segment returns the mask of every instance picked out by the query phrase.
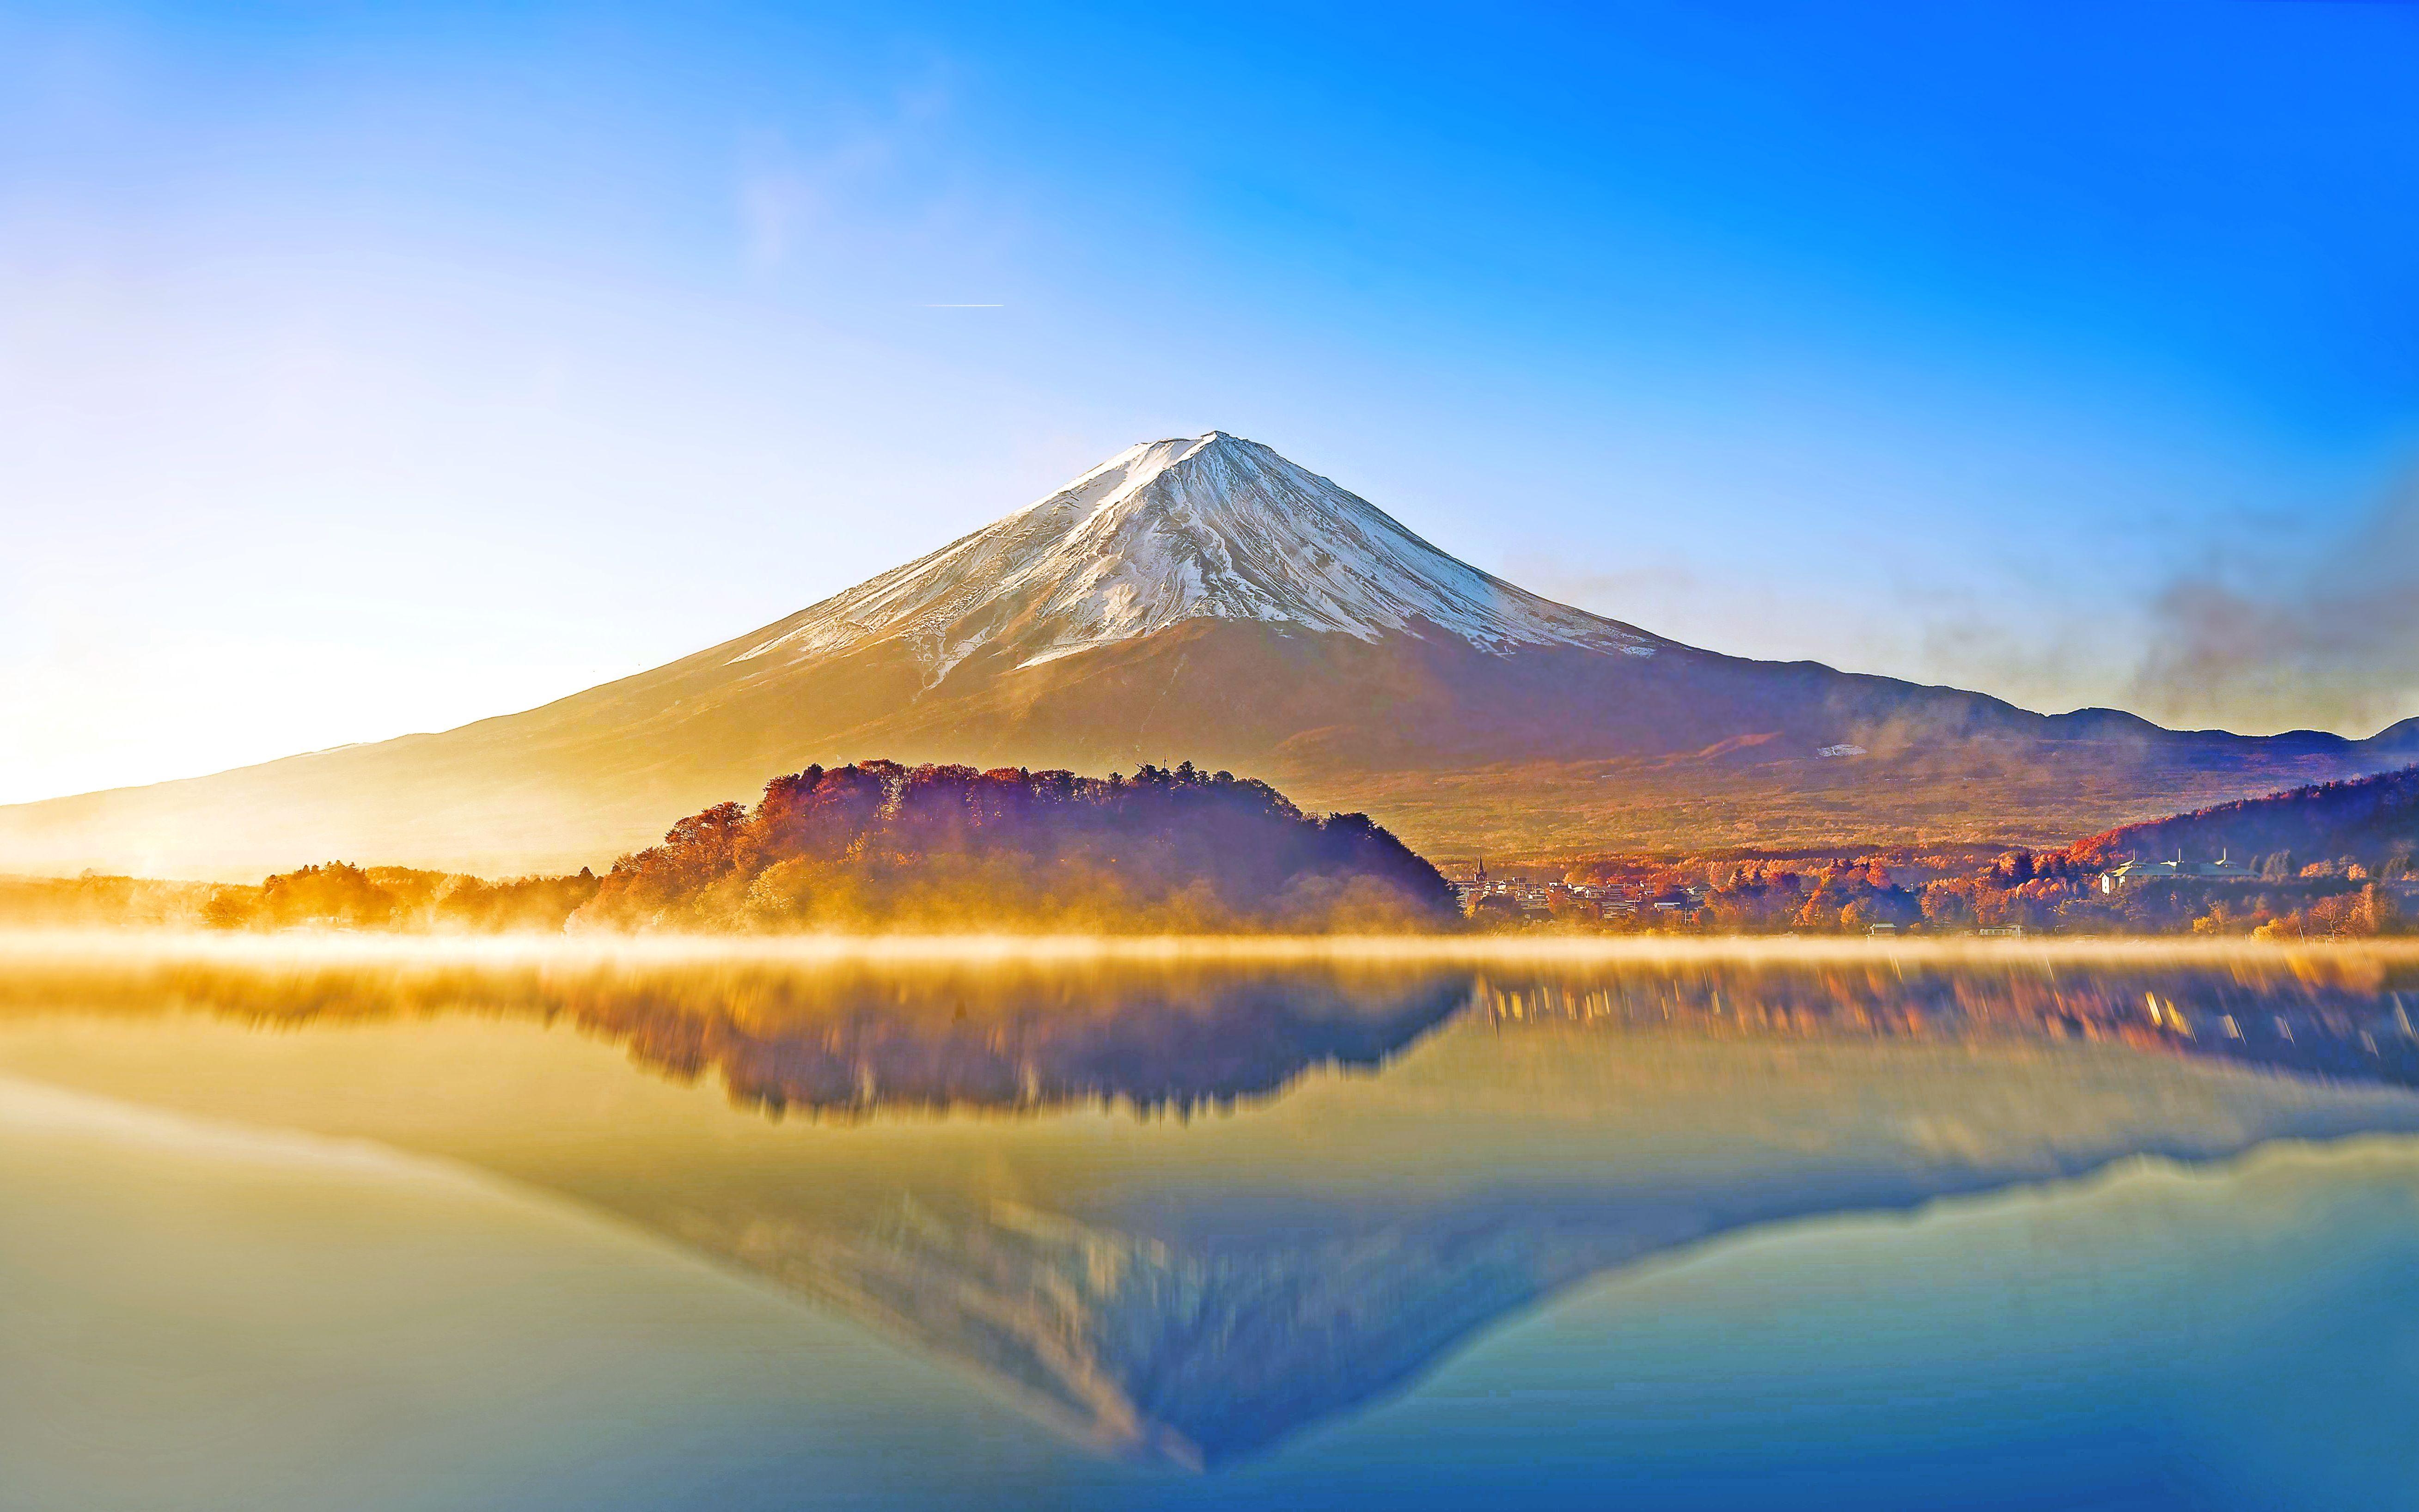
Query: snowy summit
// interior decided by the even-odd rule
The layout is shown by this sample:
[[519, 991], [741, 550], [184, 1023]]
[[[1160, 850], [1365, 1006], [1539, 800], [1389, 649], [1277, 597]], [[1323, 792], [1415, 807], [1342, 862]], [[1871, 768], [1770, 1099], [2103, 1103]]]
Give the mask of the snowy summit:
[[932, 685], [975, 651], [996, 644], [1027, 666], [1201, 618], [1255, 621], [1374, 640], [1387, 633], [1450, 636], [1497, 655], [1522, 645], [1565, 645], [1652, 655], [1657, 641], [1637, 630], [1532, 594], [1442, 552], [1363, 499], [1257, 443], [1217, 431], [1137, 444], [1077, 478], [1064, 489], [946, 548], [800, 611], [733, 658], [797, 660], [909, 637]]

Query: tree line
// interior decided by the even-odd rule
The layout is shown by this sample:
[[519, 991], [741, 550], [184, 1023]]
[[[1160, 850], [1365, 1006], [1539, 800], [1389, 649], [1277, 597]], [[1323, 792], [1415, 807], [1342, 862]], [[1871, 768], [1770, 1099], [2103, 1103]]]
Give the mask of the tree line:
[[[1573, 868], [1568, 880], [1666, 890], [1694, 881], [1703, 890], [1703, 903], [1687, 920], [1644, 916], [1607, 927], [1727, 933], [1863, 933], [1877, 923], [1943, 931], [2014, 927], [2078, 933], [2365, 936], [2411, 933], [2418, 924], [2404, 904], [2419, 863], [2419, 766], [2361, 779], [2333, 781], [2114, 828], [2062, 847], [1926, 854], [1914, 846], [1858, 857], [1600, 857]], [[2152, 862], [2179, 857], [2194, 864], [2226, 857], [2243, 870], [2241, 878], [2220, 883], [2195, 876], [2130, 878], [2116, 891], [2103, 888], [2101, 878], [2129, 860]]]
[[1145, 764], [1132, 777], [871, 761], [775, 778], [755, 808], [721, 803], [678, 822], [660, 844], [620, 858], [570, 922], [574, 930], [962, 930], [971, 927], [1107, 932], [1197, 933], [1406, 929], [1437, 925], [1455, 917], [1455, 896], [1436, 869], [1364, 814], [1306, 815], [1264, 781]]
[[0, 918], [18, 924], [204, 927], [236, 932], [315, 928], [436, 933], [638, 931], [960, 931], [982, 929], [1170, 933], [1396, 931], [1451, 924], [1456, 900], [1439, 872], [1363, 813], [1305, 814], [1266, 782], [1181, 765], [1093, 779], [1064, 770], [904, 764], [878, 760], [776, 777], [754, 806], [721, 802], [676, 822], [659, 844], [621, 856], [608, 872], [498, 879], [335, 860], [269, 875], [256, 886], [157, 883], [123, 878], [0, 880]]
[[317, 927], [439, 933], [560, 932], [572, 915], [595, 895], [599, 882], [588, 868], [574, 875], [537, 875], [493, 881], [464, 874], [394, 867], [363, 867], [334, 860], [269, 876], [258, 886], [214, 887], [200, 908], [200, 923], [222, 930], [268, 930]]

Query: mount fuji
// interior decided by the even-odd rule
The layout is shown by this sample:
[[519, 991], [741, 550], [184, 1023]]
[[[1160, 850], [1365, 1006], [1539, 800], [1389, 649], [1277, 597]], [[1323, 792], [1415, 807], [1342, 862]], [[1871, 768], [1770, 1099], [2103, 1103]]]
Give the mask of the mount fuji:
[[803, 611], [740, 656], [793, 661], [904, 638], [937, 684], [968, 656], [991, 647], [1016, 653], [1020, 669], [1204, 620], [1248, 622], [1377, 641], [1392, 633], [1434, 634], [1498, 654], [1529, 644], [1653, 651], [1653, 637], [1520, 591], [1439, 550], [1364, 501], [1256, 443], [1214, 431], [1203, 437], [1140, 443], [1084, 474], [1060, 492], [932, 554]]
[[1184, 760], [1270, 779], [1308, 807], [1364, 809], [1431, 855], [1918, 841], [2058, 841], [2134, 819], [2419, 758], [2419, 719], [2362, 742], [2310, 731], [2265, 737], [2166, 730], [2116, 710], [2041, 716], [1978, 693], [1703, 651], [1537, 596], [1454, 558], [1357, 496], [1256, 442], [1215, 432], [1132, 446], [1047, 498], [904, 566], [687, 658], [519, 714], [184, 780], [0, 809], [0, 871], [243, 878], [328, 856], [496, 873], [602, 864], [708, 803], [752, 795], [773, 774], [866, 757], [1102, 770]]

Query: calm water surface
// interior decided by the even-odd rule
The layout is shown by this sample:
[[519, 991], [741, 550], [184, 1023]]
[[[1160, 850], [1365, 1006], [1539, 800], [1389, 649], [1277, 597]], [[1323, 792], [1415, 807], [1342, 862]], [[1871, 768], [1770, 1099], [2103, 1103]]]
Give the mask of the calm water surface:
[[683, 956], [15, 942], [0, 989], [0, 1508], [946, 1506], [2419, 1508], [2419, 967], [2380, 953], [2057, 956], [2042, 952], [1459, 961]]

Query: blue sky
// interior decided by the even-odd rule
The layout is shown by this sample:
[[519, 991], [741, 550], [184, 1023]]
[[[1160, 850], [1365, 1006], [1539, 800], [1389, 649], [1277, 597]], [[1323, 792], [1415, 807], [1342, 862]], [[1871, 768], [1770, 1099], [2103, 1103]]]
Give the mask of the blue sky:
[[2419, 709], [2412, 476], [2419, 416], [2419, 6], [2342, 3], [1278, 8], [877, 6], [22, 8], [0, 8], [0, 696], [29, 716], [0, 735], [0, 799], [163, 777], [519, 708], [764, 623], [999, 515], [1135, 440], [1221, 427], [1258, 439], [1375, 500], [1449, 549], [1540, 590], [1706, 646], [1979, 686], [2042, 709], [2117, 702], [2177, 721], [2367, 729]]

